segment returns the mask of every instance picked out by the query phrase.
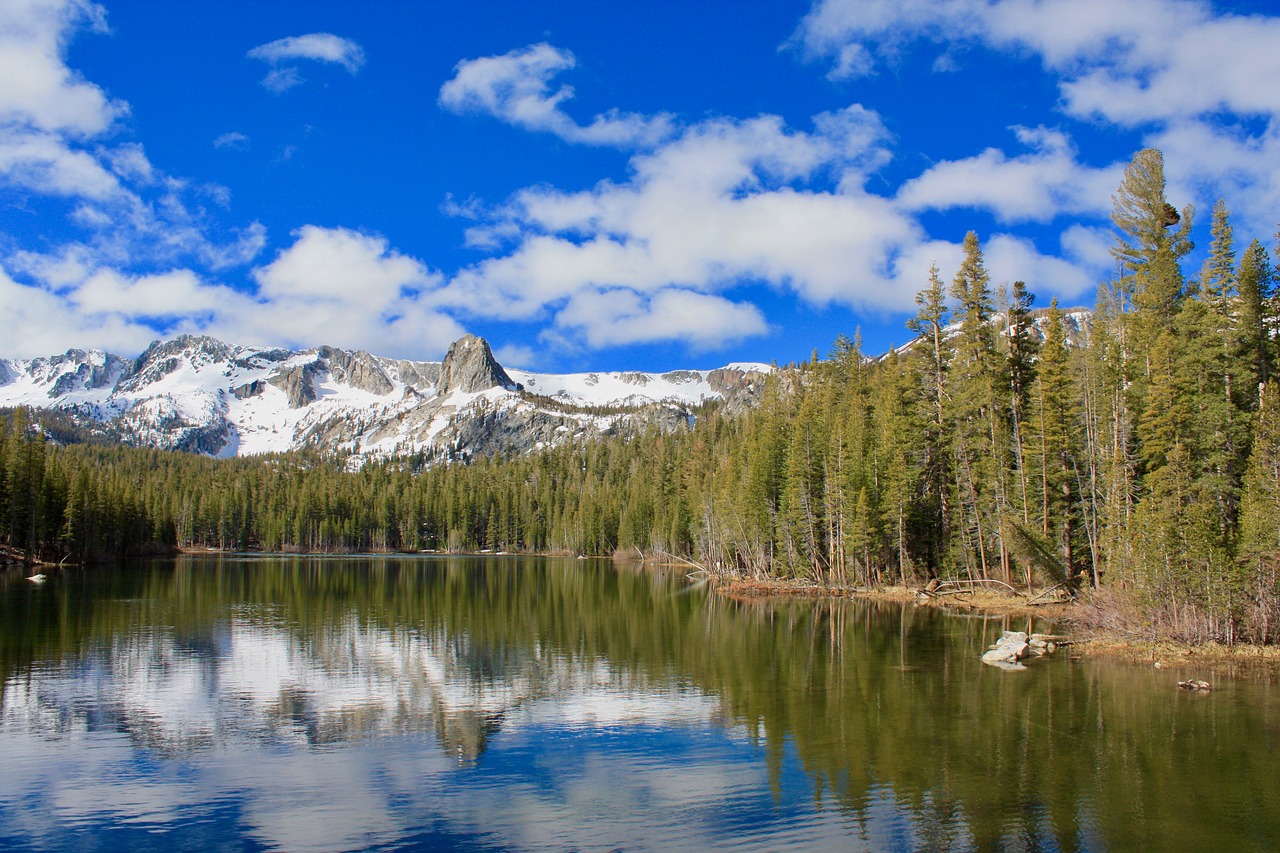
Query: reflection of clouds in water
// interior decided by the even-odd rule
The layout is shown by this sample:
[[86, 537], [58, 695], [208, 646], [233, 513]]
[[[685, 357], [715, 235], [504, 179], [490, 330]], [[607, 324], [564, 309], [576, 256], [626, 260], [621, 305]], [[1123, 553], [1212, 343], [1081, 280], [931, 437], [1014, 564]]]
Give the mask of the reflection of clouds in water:
[[[560, 845], [576, 836], [598, 837], [593, 827], [611, 825], [591, 791], [607, 789], [608, 776], [628, 778], [628, 801], [668, 802], [662, 790], [683, 768], [658, 758], [643, 772], [626, 757], [592, 769], [585, 782], [578, 751], [546, 786], [527, 785], [522, 772], [558, 759], [545, 752], [549, 732], [619, 731], [635, 724], [708, 728], [720, 713], [715, 699], [618, 670], [601, 658], [572, 659], [540, 650], [482, 649], [463, 637], [370, 627], [348, 617], [311, 634], [242, 613], [197, 643], [164, 631], [136, 632], [89, 651], [84, 658], [37, 668], [6, 683], [0, 718], [0, 752], [7, 770], [0, 785], [0, 818], [19, 836], [60, 846], [55, 832], [105, 825], [174, 830], [235, 815], [232, 831], [246, 833], [271, 849], [336, 850], [389, 842], [436, 824], [467, 837], [483, 836], [503, 845]], [[471, 766], [498, 729], [529, 748], [518, 766], [482, 783], [457, 768]], [[623, 823], [633, 835], [648, 818], [635, 814]], [[705, 784], [699, 797], [724, 796], [724, 786]]]
[[177, 846], [202, 846], [209, 838], [241, 837], [278, 851], [333, 851], [384, 845], [495, 847], [520, 849], [726, 847], [737, 837], [748, 847], [911, 849], [923, 837], [888, 794], [868, 806], [871, 825], [856, 826], [842, 810], [823, 807], [803, 780], [785, 792], [771, 790], [769, 769], [742, 726], [720, 727], [726, 713], [717, 700], [678, 682], [613, 666], [603, 657], [570, 658], [538, 648], [486, 648], [464, 636], [380, 628], [349, 617], [308, 632], [258, 612], [244, 611], [197, 641], [160, 630], [124, 635], [74, 661], [39, 667], [6, 683], [0, 725], [0, 820], [9, 836], [48, 850], [74, 846], [76, 835], [124, 828], [164, 833]]
[[277, 624], [238, 618], [215, 630], [213, 641], [193, 644], [162, 631], [136, 632], [89, 652], [84, 659], [32, 671], [33, 677], [12, 678], [5, 689], [4, 723], [50, 734], [82, 729], [127, 732], [138, 744], [177, 755], [238, 739], [299, 744], [340, 743], [357, 738], [433, 732], [452, 750], [473, 761], [498, 723], [519, 710], [526, 723], [548, 720], [598, 725], [650, 720], [705, 722], [715, 715], [719, 703], [701, 694], [648, 683], [597, 658], [578, 660], [537, 650], [487, 648], [463, 636], [369, 627], [349, 616], [309, 635]]
[[[75, 744], [7, 726], [0, 730], [0, 754], [27, 756], [5, 787], [4, 823], [16, 835], [53, 850], [65, 844], [52, 827], [84, 827], [111, 822], [173, 832], [176, 843], [186, 825], [214, 819], [218, 805], [235, 804], [238, 821], [224, 831], [245, 834], [269, 849], [297, 851], [345, 850], [409, 840], [424, 827], [443, 825], [449, 838], [482, 838], [494, 846], [515, 848], [715, 846], [734, 834], [734, 804], [758, 799], [755, 808], [770, 808], [765, 767], [728, 739], [683, 728], [647, 731], [645, 748], [628, 747], [614, 730], [519, 728], [495, 749], [496, 769], [462, 770], [432, 742], [406, 737], [326, 747], [258, 749], [248, 742], [179, 760], [142, 761], [125, 737], [95, 738], [91, 747], [67, 750]], [[838, 838], [848, 830], [830, 814], [807, 830]], [[28, 797], [31, 789], [52, 793], [49, 797]]]
[[[242, 820], [249, 828], [249, 834], [268, 848], [295, 851], [349, 850], [394, 840], [407, 829], [395, 805], [379, 784], [379, 767], [369, 762], [363, 750], [353, 749], [290, 750], [278, 753], [245, 753], [223, 757], [208, 769], [211, 778], [222, 791], [233, 792], [242, 804]], [[439, 776], [450, 769], [442, 759], [434, 769], [432, 776]], [[381, 756], [383, 760], [396, 760], [393, 752]], [[421, 743], [411, 748], [423, 750]]]

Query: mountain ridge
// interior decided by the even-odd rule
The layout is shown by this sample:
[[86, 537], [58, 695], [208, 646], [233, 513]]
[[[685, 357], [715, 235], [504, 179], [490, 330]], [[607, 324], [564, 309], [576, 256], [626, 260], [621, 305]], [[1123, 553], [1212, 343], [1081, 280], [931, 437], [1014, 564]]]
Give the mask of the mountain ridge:
[[205, 335], [182, 335], [154, 342], [134, 360], [99, 350], [70, 349], [66, 353], [32, 359], [0, 359], [0, 406], [56, 410], [90, 431], [126, 444], [225, 456], [244, 456], [301, 449], [349, 455], [356, 463], [410, 453], [450, 459], [490, 453], [523, 452], [569, 440], [629, 430], [652, 422], [667, 430], [687, 427], [697, 406], [719, 399], [732, 406], [746, 406], [761, 393], [768, 365], [739, 364], [711, 370], [554, 374], [504, 369], [485, 340], [468, 334], [454, 343], [442, 362], [396, 359], [324, 345], [300, 351], [232, 344]]

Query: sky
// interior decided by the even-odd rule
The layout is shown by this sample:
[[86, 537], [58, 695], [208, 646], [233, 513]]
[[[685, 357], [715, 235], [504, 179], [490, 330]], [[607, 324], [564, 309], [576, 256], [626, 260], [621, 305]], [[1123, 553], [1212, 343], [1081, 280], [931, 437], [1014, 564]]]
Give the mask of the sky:
[[713, 367], [734, 362], [795, 362], [829, 350], [837, 335], [860, 333], [869, 354], [900, 344], [932, 263], [951, 281], [966, 231], [977, 231], [995, 287], [1023, 279], [1041, 304], [1092, 305], [1098, 283], [1112, 275], [1112, 195], [1133, 152], [1152, 146], [1164, 152], [1170, 202], [1196, 208], [1194, 275], [1209, 241], [1209, 213], [1219, 197], [1229, 206], [1239, 249], [1256, 237], [1272, 250], [1280, 208], [1280, 3], [1186, 0], [654, 0], [630, 3], [494, 0], [355, 3], [330, 0], [107, 0], [0, 0], [0, 357], [35, 357], [94, 347], [133, 357], [155, 339], [195, 332], [246, 345], [358, 347], [383, 356], [438, 360], [462, 333], [484, 335], [504, 365], [548, 372]]

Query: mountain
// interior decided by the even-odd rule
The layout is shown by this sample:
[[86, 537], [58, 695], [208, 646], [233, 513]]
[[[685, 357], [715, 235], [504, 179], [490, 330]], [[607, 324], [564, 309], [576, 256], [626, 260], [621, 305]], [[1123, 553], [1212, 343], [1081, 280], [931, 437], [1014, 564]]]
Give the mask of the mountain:
[[415, 362], [325, 346], [303, 351], [231, 345], [210, 337], [185, 335], [153, 344], [135, 360], [99, 351], [70, 350], [62, 355], [26, 360], [0, 360], [0, 406], [51, 409], [80, 428], [123, 443], [231, 457], [310, 448], [323, 452], [352, 454], [352, 463], [414, 452], [449, 458], [528, 450], [572, 439], [629, 430], [651, 422], [668, 429], [687, 427], [698, 404], [718, 399], [733, 407], [748, 406], [762, 392], [768, 365], [738, 364], [707, 371], [544, 374], [502, 368], [485, 340], [469, 335], [453, 343], [442, 362]]

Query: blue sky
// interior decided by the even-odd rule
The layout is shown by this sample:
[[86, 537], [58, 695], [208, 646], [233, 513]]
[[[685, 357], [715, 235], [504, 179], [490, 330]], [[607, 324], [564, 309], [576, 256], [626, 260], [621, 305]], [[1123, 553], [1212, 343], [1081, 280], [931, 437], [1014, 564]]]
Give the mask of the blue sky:
[[1026, 280], [1040, 303], [1089, 304], [1109, 269], [1111, 195], [1132, 152], [1151, 145], [1164, 151], [1171, 202], [1197, 208], [1195, 237], [1204, 251], [1213, 201], [1226, 199], [1240, 246], [1257, 236], [1271, 248], [1280, 211], [1280, 9], [1273, 3], [1160, 0], [792, 0], [610, 4], [555, 2], [104, 2], [4, 0], [0, 15], [0, 357], [29, 357], [94, 346], [133, 356], [158, 336], [202, 331], [236, 343], [356, 347], [391, 356], [437, 359], [462, 332], [485, 335], [507, 365], [543, 370], [708, 367], [734, 361], [795, 361], [860, 328], [870, 353], [906, 340], [905, 322], [934, 262], [949, 282], [967, 229], [978, 231], [995, 284]]

